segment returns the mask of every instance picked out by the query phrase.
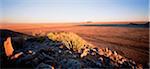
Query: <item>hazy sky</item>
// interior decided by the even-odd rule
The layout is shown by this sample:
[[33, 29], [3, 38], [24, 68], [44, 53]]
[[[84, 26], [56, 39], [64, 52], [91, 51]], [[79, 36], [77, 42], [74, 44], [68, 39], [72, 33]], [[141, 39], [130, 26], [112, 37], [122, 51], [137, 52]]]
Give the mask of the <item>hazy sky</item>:
[[149, 17], [148, 10], [149, 10], [148, 6], [149, 0], [0, 0], [0, 1], [2, 4], [0, 6], [0, 19], [2, 20], [3, 17], [3, 20], [11, 22], [72, 22], [89, 21], [131, 21], [135, 20], [142, 21], [148, 20], [148, 15]]

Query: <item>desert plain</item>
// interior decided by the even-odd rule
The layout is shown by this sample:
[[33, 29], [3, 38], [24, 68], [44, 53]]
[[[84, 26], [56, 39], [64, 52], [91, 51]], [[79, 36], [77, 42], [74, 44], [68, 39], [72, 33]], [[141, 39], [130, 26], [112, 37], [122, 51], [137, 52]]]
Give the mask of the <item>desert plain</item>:
[[63, 23], [59, 24], [25, 24], [10, 24], [4, 23], [6, 24], [0, 24], [0, 29], [6, 29], [10, 30], [27, 34], [31, 35], [40, 34], [46, 34], [50, 32], [57, 32], [62, 31], [69, 32], [73, 32], [75, 33], [84, 39], [88, 42], [99, 48], [108, 48], [115, 51], [120, 54], [128, 58], [130, 58], [138, 63], [145, 65], [147, 65], [149, 62], [149, 28], [140, 28], [122, 27], [114, 27], [108, 26], [110, 27], [102, 26], [81, 26], [81, 24], [72, 24], [68, 23], [68, 24]]

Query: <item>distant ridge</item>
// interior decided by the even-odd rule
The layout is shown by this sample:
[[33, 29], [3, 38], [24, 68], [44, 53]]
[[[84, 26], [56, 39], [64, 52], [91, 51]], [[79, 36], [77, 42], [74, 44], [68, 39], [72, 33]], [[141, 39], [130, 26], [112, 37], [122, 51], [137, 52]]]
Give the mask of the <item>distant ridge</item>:
[[121, 27], [134, 28], [149, 28], [149, 22], [143, 23], [139, 23], [141, 24], [131, 22], [127, 24], [122, 24], [120, 23], [116, 24], [118, 23], [110, 24], [91, 24], [93, 23], [85, 24], [81, 24], [78, 26], [93, 26], [106, 27]]

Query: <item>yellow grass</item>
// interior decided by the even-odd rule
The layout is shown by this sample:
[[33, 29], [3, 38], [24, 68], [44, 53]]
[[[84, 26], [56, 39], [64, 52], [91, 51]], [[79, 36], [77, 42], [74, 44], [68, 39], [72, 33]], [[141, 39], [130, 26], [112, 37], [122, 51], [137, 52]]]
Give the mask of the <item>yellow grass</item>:
[[81, 49], [88, 46], [88, 47], [92, 47], [92, 45], [88, 43], [77, 35], [71, 32], [55, 32], [53, 33], [48, 33], [48, 35], [47, 35], [49, 39], [53, 40], [54, 41], [58, 41], [64, 43], [65, 45], [68, 49], [72, 49], [74, 51], [78, 51], [79, 53]]

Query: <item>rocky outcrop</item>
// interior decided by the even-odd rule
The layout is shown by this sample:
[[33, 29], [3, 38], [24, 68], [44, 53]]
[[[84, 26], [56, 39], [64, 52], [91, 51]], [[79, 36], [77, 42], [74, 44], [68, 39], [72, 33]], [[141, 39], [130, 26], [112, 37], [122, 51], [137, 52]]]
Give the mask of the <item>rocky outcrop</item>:
[[[137, 63], [132, 60], [120, 55], [115, 51], [110, 50], [107, 48], [99, 49], [92, 46], [94, 45], [90, 44], [75, 34], [70, 32], [56, 32], [54, 33], [50, 33], [46, 36], [42, 36], [34, 37], [26, 39], [23, 45], [23, 47], [22, 49], [18, 49], [12, 50], [14, 52], [11, 52], [11, 56], [8, 56], [6, 61], [8, 62], [7, 67], [24, 68], [32, 68], [39, 69], [43, 68], [52, 69], [56, 68], [65, 69], [71, 69], [90, 68], [132, 68], [140, 68]], [[9, 39], [5, 41], [7, 42], [8, 40], [10, 43], [8, 44], [12, 44], [11, 43], [10, 36]], [[9, 47], [5, 47], [6, 50]]]
[[11, 42], [11, 38], [9, 36], [4, 43], [5, 52], [6, 56], [10, 57], [13, 53], [14, 50]]

